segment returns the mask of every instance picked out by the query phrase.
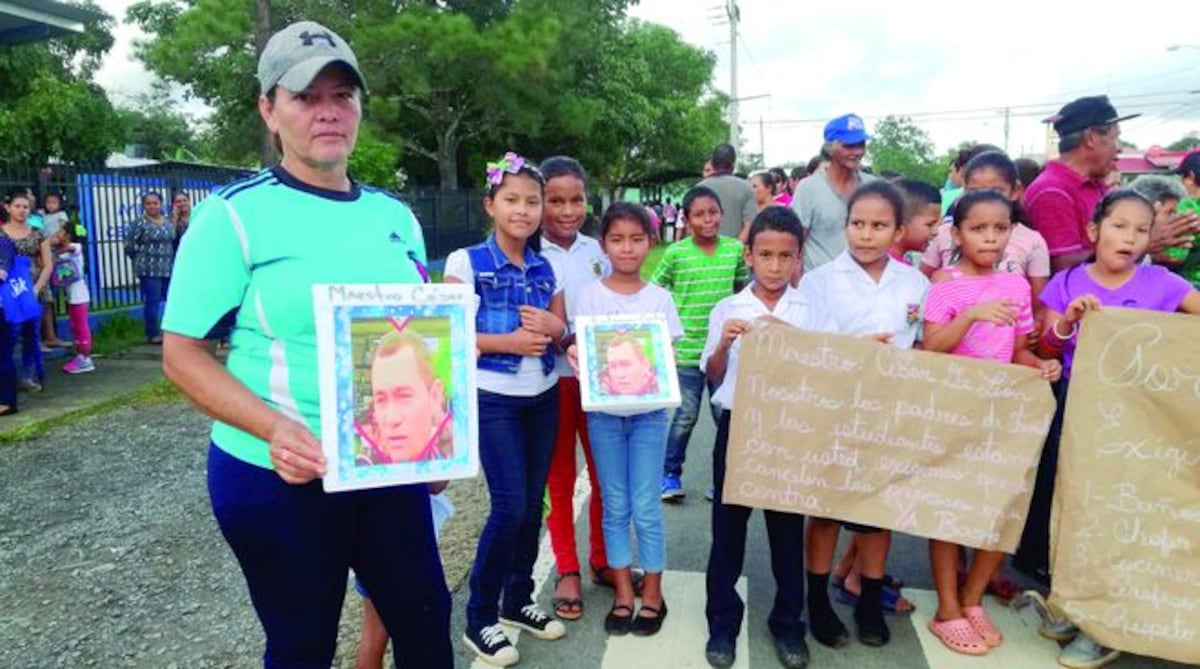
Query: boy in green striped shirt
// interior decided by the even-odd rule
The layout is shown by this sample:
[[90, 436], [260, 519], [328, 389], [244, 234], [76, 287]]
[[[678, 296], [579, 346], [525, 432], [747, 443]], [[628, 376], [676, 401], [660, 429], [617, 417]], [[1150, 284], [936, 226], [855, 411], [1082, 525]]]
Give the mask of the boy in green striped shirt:
[[700, 357], [706, 340], [709, 314], [717, 302], [739, 290], [749, 281], [749, 272], [744, 260], [742, 243], [736, 239], [718, 235], [723, 213], [718, 195], [708, 187], [698, 186], [688, 191], [682, 202], [683, 219], [691, 233], [689, 237], [668, 247], [651, 280], [670, 291], [684, 327], [684, 336], [675, 342], [676, 359], [682, 404], [675, 412], [669, 432], [662, 484], [662, 500], [675, 501], [684, 497], [681, 476], [688, 442], [699, 415], [701, 401], [707, 384], [704, 372], [699, 367]]

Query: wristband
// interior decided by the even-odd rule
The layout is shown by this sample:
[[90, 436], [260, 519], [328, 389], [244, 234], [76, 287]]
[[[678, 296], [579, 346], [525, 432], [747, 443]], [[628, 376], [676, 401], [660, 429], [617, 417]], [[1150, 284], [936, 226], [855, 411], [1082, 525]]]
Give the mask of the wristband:
[[1074, 323], [1069, 334], [1065, 335], [1059, 334], [1058, 327], [1059, 322], [1055, 323], [1051, 330], [1053, 337], [1059, 341], [1064, 343], [1076, 337], [1079, 331], [1079, 323], [1078, 321]]

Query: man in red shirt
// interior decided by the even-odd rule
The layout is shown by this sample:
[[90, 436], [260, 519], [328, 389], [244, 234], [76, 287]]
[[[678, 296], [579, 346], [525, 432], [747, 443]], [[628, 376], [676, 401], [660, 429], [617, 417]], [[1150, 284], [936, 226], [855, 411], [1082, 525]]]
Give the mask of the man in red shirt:
[[1053, 272], [1057, 272], [1086, 260], [1093, 250], [1085, 231], [1097, 204], [1108, 189], [1104, 182], [1105, 176], [1114, 169], [1120, 146], [1119, 122], [1139, 115], [1119, 116], [1106, 95], [1078, 98], [1067, 104], [1051, 120], [1059, 137], [1060, 159], [1049, 161], [1044, 170], [1026, 190], [1024, 203], [1032, 223], [1048, 244]]

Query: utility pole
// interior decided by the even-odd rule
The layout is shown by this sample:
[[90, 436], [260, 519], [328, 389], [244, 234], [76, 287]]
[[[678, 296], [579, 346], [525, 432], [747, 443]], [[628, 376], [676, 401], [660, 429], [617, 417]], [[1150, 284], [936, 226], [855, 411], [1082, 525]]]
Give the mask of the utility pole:
[[740, 18], [740, 11], [737, 5], [737, 0], [726, 0], [725, 8], [728, 19], [730, 31], [730, 143], [736, 151], [740, 152], [739, 104], [737, 81], [737, 45], [738, 25]]
[[1008, 107], [1004, 107], [1004, 123], [1003, 127], [1004, 137], [1004, 150], [1007, 155], [1009, 152], [1010, 130], [1010, 123], [1011, 109]]
[[760, 115], [759, 124], [760, 146], [760, 153], [762, 157], [763, 167], [765, 168], [767, 164], [765, 156], [765, 125], [763, 117]]

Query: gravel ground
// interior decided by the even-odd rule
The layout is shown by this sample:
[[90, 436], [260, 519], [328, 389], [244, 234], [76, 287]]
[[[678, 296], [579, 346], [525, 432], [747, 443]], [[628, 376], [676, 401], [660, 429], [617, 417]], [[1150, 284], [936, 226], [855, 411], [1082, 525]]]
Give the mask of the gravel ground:
[[[56, 430], [41, 438], [0, 449], [0, 667], [260, 667], [263, 640], [238, 567], [210, 514], [204, 478], [208, 420], [182, 403], [115, 410]], [[448, 490], [459, 514], [444, 527], [442, 554], [450, 587], [457, 590], [467, 575], [486, 506], [486, 490], [481, 478], [453, 483]], [[343, 612], [337, 667], [351, 667], [360, 617], [357, 597], [350, 591]]]

